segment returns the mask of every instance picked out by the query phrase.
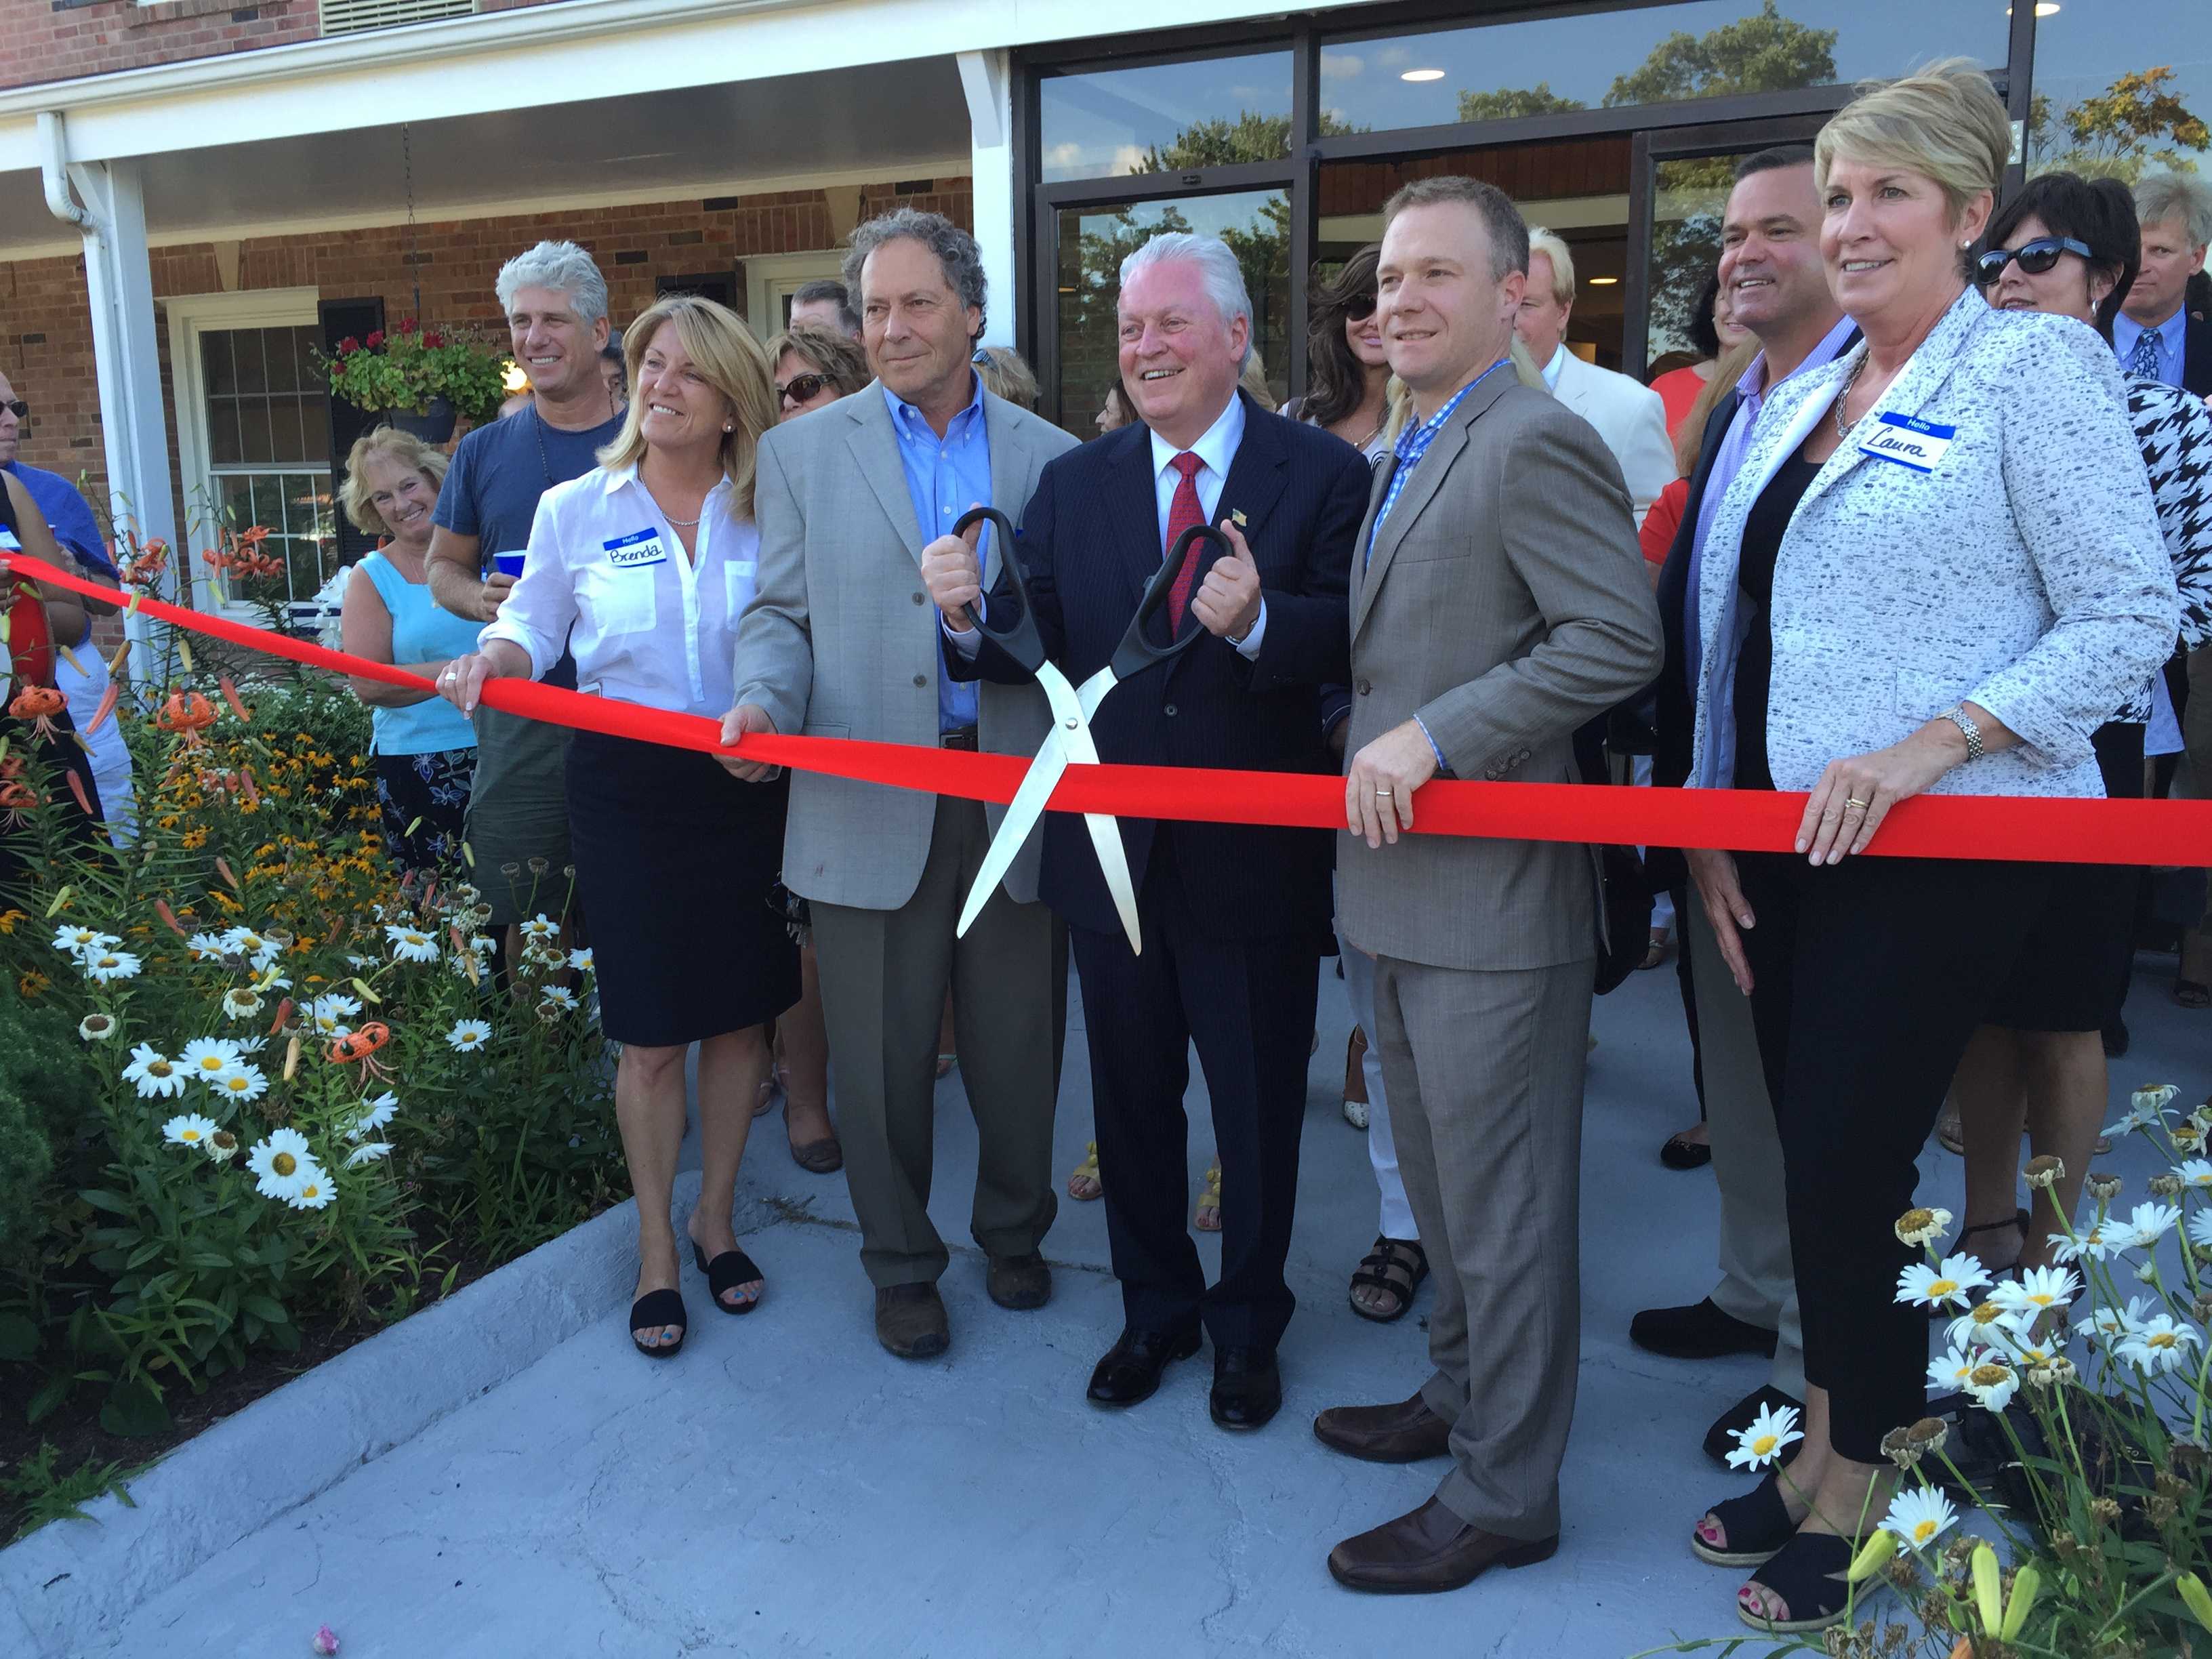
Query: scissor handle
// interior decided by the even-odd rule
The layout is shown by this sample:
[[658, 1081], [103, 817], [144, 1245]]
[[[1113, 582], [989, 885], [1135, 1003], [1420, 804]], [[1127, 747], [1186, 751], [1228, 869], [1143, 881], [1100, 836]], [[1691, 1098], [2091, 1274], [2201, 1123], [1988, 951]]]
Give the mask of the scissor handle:
[[[1211, 562], [1232, 550], [1226, 538], [1214, 527], [1201, 523], [1182, 532], [1147, 586], [1136, 614], [1110, 662], [1116, 680], [1125, 680], [1145, 667], [1172, 659], [1194, 643], [1206, 632], [1201, 626], [1194, 626], [1163, 644], [1155, 643], [1146, 634], [1151, 619], [1166, 605], [1188, 558], [1205, 557], [1206, 563], [1193, 573], [1191, 588], [1194, 592]], [[1210, 557], [1193, 551], [1194, 544], [1209, 541], [1214, 549]]]
[[[997, 529], [1005, 590], [975, 622], [981, 631], [1023, 667], [1033, 674], [1048, 658], [1034, 618], [1034, 610], [1016, 550], [1016, 530], [1004, 514], [990, 507], [975, 507], [962, 515], [951, 526], [951, 534], [961, 534], [975, 523], [987, 522]], [[1011, 608], [1005, 601], [1011, 596]]]

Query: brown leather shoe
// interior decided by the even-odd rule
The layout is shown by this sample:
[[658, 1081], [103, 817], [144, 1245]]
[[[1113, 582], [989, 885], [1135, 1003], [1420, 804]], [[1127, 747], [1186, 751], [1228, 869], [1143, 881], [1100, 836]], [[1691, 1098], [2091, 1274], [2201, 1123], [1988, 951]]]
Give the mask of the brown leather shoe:
[[949, 1323], [945, 1306], [933, 1283], [921, 1282], [878, 1288], [876, 1292], [876, 1331], [881, 1346], [898, 1358], [914, 1359], [932, 1358], [945, 1352], [949, 1346]]
[[1322, 1411], [1313, 1422], [1316, 1437], [1332, 1449], [1365, 1461], [1387, 1463], [1405, 1463], [1448, 1455], [1451, 1425], [1429, 1408], [1419, 1394], [1403, 1402], [1374, 1407], [1339, 1407]]
[[1339, 1543], [1328, 1559], [1330, 1573], [1346, 1588], [1376, 1593], [1418, 1594], [1451, 1590], [1463, 1587], [1492, 1566], [1520, 1567], [1548, 1559], [1557, 1551], [1558, 1536], [1534, 1540], [1507, 1538], [1472, 1527], [1432, 1497], [1418, 1509], [1381, 1527]]
[[1008, 1257], [990, 1257], [987, 1272], [987, 1288], [991, 1299], [1000, 1307], [1013, 1310], [1032, 1310], [1044, 1306], [1050, 1298], [1052, 1285], [1050, 1269], [1040, 1253], [1033, 1251], [1024, 1255]]

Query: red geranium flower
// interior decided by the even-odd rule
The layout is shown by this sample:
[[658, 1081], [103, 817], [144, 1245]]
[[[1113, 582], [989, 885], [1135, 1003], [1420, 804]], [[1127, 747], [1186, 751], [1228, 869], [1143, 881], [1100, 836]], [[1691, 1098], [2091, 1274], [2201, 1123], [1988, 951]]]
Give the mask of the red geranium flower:
[[367, 336], [364, 343], [367, 349], [376, 350], [385, 343], [386, 337], [381, 331], [374, 331]]
[[426, 349], [435, 349], [442, 346], [444, 343], [442, 334], [434, 331], [423, 334], [422, 343]]
[[350, 355], [360, 349], [360, 343], [356, 337], [349, 336], [343, 338], [338, 342], [334, 349], [337, 356], [343, 358]]
[[410, 334], [416, 331], [417, 325], [416, 319], [410, 317], [401, 320], [398, 331], [403, 334]]

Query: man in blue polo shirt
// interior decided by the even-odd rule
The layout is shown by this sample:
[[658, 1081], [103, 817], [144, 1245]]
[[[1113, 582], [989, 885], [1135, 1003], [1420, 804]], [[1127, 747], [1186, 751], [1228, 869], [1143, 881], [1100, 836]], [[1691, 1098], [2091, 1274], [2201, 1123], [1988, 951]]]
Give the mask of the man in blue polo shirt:
[[[22, 463], [19, 453], [32, 407], [4, 374], [0, 374], [0, 468], [23, 483], [63, 550], [86, 578], [112, 588], [118, 586], [117, 574], [90, 505], [66, 477]], [[111, 835], [119, 844], [129, 841], [135, 831], [136, 816], [131, 759], [118, 721], [111, 718], [85, 739], [89, 766]], [[82, 638], [65, 641], [70, 656], [56, 658], [56, 684], [67, 697], [70, 718], [82, 736], [109, 687], [108, 670], [100, 652], [91, 647], [90, 614], [112, 614], [118, 606], [86, 599], [88, 621]]]

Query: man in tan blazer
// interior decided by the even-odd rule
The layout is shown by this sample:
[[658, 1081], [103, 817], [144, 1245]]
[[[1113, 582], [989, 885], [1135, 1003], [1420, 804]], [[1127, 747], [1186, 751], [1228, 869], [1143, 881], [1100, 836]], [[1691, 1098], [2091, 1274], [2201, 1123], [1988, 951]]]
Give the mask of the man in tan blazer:
[[1447, 176], [1409, 184], [1387, 204], [1377, 306], [1392, 368], [1412, 391], [1416, 416], [1379, 476], [1352, 565], [1351, 761], [1338, 861], [1339, 923], [1349, 941], [1376, 957], [1376, 1034], [1407, 1190], [1437, 1284], [1430, 1328], [1434, 1376], [1407, 1402], [1322, 1412], [1316, 1433], [1336, 1449], [1377, 1462], [1453, 1459], [1434, 1497], [1407, 1515], [1338, 1545], [1328, 1563], [1338, 1580], [1357, 1589], [1409, 1591], [1454, 1589], [1492, 1565], [1525, 1565], [1553, 1553], [1559, 1526], [1558, 1474], [1572, 1412], [1578, 1358], [1577, 1196], [1584, 1062], [1597, 943], [1596, 860], [1583, 846], [1413, 835], [1416, 789], [1432, 776], [1554, 783], [1574, 779], [1573, 730], [1646, 685], [1662, 665], [1661, 631], [1619, 465], [1586, 421], [1516, 380], [1507, 354], [1528, 264], [1528, 229], [1512, 203], [1491, 185]]
[[[964, 939], [955, 941], [954, 923], [1004, 809], [800, 771], [792, 780], [783, 878], [811, 907], [842, 1145], [882, 1344], [900, 1358], [929, 1358], [949, 1345], [949, 1322], [935, 1285], [950, 1257], [929, 1217], [937, 1033], [948, 986], [953, 990], [957, 1046], [980, 1141], [971, 1234], [990, 1259], [986, 1284], [1000, 1306], [1035, 1309], [1049, 1298], [1050, 1275], [1037, 1247], [1057, 1212], [1049, 1157], [1065, 1022], [1066, 931], [1036, 898], [1036, 846], [1024, 851]], [[986, 294], [975, 240], [940, 216], [904, 210], [860, 227], [845, 266], [846, 285], [862, 300], [865, 346], [878, 380], [854, 395], [778, 427], [762, 441], [756, 495], [761, 545], [757, 593], [740, 625], [726, 741], [749, 732], [774, 732], [1032, 755], [1050, 722], [1039, 688], [955, 683], [945, 672], [944, 625], [920, 575], [923, 550], [973, 505], [994, 505], [1017, 522], [1045, 463], [1076, 441], [982, 388], [969, 362]], [[981, 547], [993, 576], [1004, 550], [987, 532]], [[725, 762], [741, 777], [761, 781], [776, 769]]]

